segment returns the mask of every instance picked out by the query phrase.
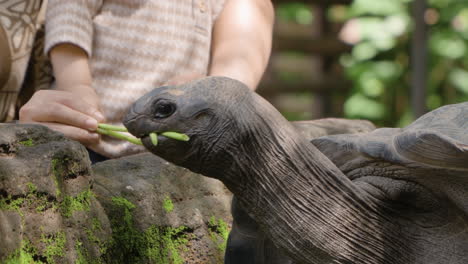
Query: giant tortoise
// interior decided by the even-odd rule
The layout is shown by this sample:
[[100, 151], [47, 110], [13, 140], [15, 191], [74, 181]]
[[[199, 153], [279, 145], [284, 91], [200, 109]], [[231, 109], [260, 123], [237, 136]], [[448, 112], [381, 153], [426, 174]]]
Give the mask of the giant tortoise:
[[[382, 128], [363, 134], [327, 136], [310, 141], [302, 137], [288, 121], [268, 102], [238, 81], [222, 77], [209, 77], [189, 84], [159, 88], [140, 98], [133, 106], [123, 122], [130, 132], [141, 139], [148, 150], [169, 161], [198, 173], [221, 180], [237, 198], [242, 206], [274, 243], [297, 263], [432, 264], [468, 264], [468, 102], [441, 107], [423, 116], [405, 128]], [[160, 137], [158, 146], [152, 146], [149, 133], [175, 130], [190, 136], [189, 143]]]

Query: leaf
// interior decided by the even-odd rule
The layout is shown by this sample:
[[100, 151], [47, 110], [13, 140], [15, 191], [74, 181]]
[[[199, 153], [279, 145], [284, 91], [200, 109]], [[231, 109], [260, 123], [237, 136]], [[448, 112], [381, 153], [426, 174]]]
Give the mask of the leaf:
[[380, 15], [384, 16], [394, 14], [399, 14], [405, 12], [405, 8], [403, 2], [399, 0], [387, 0], [383, 1], [369, 0], [354, 0], [350, 10], [353, 15], [362, 15], [366, 14], [375, 15]]
[[457, 35], [447, 30], [448, 31], [437, 32], [433, 34], [429, 42], [432, 51], [438, 55], [444, 57], [451, 59], [457, 59], [461, 58], [465, 55], [466, 51], [466, 46], [464, 41]]
[[352, 51], [353, 57], [357, 60], [362, 60], [360, 61], [367, 60], [368, 60], [374, 57], [377, 53], [378, 52], [375, 46], [372, 44], [368, 42], [364, 42], [355, 46]]
[[468, 73], [465, 69], [457, 68], [453, 70], [450, 73], [448, 78], [451, 84], [455, 86], [455, 88], [465, 94], [468, 94]]
[[366, 119], [377, 120], [383, 118], [385, 113], [385, 109], [383, 104], [367, 98], [361, 94], [355, 94], [345, 102], [344, 109], [345, 113], [348, 118], [362, 118]]

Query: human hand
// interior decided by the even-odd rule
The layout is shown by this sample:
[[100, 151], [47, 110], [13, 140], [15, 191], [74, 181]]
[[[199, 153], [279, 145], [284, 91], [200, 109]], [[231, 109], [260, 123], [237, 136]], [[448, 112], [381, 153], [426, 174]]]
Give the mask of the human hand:
[[99, 143], [100, 136], [95, 132], [97, 128], [98, 123], [104, 122], [104, 118], [98, 109], [99, 100], [91, 87], [82, 85], [67, 89], [69, 91], [59, 90], [43, 90], [36, 92], [28, 102], [20, 109], [19, 116], [20, 123], [36, 123], [44, 125], [54, 130], [62, 133], [67, 137], [78, 141], [87, 146], [95, 145]]

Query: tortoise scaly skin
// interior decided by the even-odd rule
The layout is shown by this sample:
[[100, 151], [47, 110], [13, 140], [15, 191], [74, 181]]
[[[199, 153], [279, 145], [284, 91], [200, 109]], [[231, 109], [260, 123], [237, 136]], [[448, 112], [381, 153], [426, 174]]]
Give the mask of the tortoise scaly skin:
[[[203, 175], [221, 180], [237, 198], [240, 204], [259, 226], [262, 232], [283, 252], [298, 263], [441, 264], [460, 264], [468, 262], [468, 103], [444, 106], [423, 116], [405, 128], [384, 128], [361, 134], [328, 136], [308, 141], [268, 102], [238, 81], [222, 77], [210, 77], [180, 86], [158, 88], [139, 99], [126, 116], [124, 124], [133, 135], [140, 137], [148, 150], [169, 161]], [[187, 134], [191, 141], [183, 142], [160, 137], [158, 146], [154, 148], [148, 135], [152, 132], [171, 131]]]

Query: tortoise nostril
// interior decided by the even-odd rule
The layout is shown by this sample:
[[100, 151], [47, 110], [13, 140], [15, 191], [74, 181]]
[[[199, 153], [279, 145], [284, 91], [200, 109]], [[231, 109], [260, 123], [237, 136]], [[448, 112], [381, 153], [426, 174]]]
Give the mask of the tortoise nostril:
[[124, 125], [127, 129], [129, 133], [138, 138], [143, 138], [141, 137], [147, 136], [151, 133], [157, 131], [157, 124], [154, 123], [151, 119], [151, 118], [146, 115], [140, 114], [136, 115], [127, 115], [123, 123]]
[[134, 131], [136, 124], [137, 119], [142, 115], [135, 113], [134, 108], [135, 107], [131, 107], [126, 114], [122, 122], [123, 124], [128, 130], [131, 134], [135, 134], [131, 131]]
[[139, 129], [138, 120], [135, 118], [131, 119], [125, 119], [123, 123], [124, 125], [127, 129], [129, 133], [137, 137], [141, 137], [139, 135]]
[[136, 137], [140, 138], [140, 137], [144, 136], [145, 128], [144, 130], [145, 124], [145, 119], [147, 119], [147, 117], [141, 114], [139, 114], [135, 113], [133, 108], [131, 108], [125, 116], [123, 121], [123, 125], [127, 128], [128, 132]]

